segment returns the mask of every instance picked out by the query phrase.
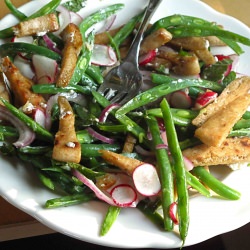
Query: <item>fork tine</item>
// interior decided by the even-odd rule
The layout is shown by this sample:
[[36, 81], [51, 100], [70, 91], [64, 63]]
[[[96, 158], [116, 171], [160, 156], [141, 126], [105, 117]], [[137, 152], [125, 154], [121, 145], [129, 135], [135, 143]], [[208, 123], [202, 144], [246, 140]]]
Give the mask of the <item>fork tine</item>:
[[118, 91], [117, 95], [115, 95], [111, 100], [110, 98], [110, 102], [115, 103], [119, 102], [120, 103], [123, 99], [123, 98], [127, 93], [123, 91], [119, 92]]

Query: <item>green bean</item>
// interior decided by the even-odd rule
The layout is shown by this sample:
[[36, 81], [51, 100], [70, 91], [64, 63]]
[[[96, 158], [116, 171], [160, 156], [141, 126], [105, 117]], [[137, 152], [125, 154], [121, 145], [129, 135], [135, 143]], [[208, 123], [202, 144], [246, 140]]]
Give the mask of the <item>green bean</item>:
[[19, 42], [11, 43], [5, 43], [1, 45], [0, 46], [0, 55], [3, 57], [10, 55], [11, 55], [14, 53], [21, 53], [36, 54], [40, 55], [59, 61], [61, 60], [61, 55], [47, 48], [33, 44], [31, 44]]
[[46, 15], [50, 13], [54, 12], [61, 2], [61, 0], [51, 0], [50, 2], [42, 7], [37, 11], [28, 17], [28, 19], [32, 19], [38, 17]]
[[237, 130], [241, 129], [250, 128], [250, 120], [248, 119], [241, 119], [233, 126], [233, 130]]
[[228, 136], [229, 137], [250, 137], [250, 128], [244, 128], [246, 129], [231, 130], [231, 131]]
[[212, 81], [208, 81], [203, 79], [177, 79], [166, 75], [154, 73], [152, 73], [151, 76], [152, 82], [158, 84], [168, 84], [166, 83], [173, 84], [181, 84], [185, 83], [190, 84], [189, 88], [193, 87], [198, 88], [196, 87], [207, 88], [216, 92], [222, 92], [223, 88], [223, 86], [222, 86], [216, 82]]
[[218, 195], [227, 199], [233, 200], [237, 200], [240, 198], [241, 194], [237, 191], [226, 185], [217, 179], [203, 167], [202, 166], [196, 167], [190, 172], [199, 178], [200, 180], [201, 181]]
[[87, 130], [78, 130], [77, 132], [76, 130], [76, 135], [79, 142], [80, 143], [82, 144], [91, 143], [94, 141], [93, 137], [89, 134]]
[[50, 189], [51, 190], [55, 190], [55, 186], [53, 181], [45, 175], [43, 173], [40, 169], [37, 168], [36, 170], [38, 177], [44, 186]]
[[[228, 40], [226, 39], [229, 39], [235, 42], [238, 42], [248, 46], [250, 46], [250, 39], [246, 37], [240, 35], [229, 31], [216, 28], [212, 27], [206, 27], [205, 30], [203, 26], [193, 25], [191, 26], [176, 27], [168, 28], [168, 30], [173, 36], [174, 37], [178, 38], [179, 37], [194, 36], [198, 37], [211, 36], [216, 36], [223, 39], [223, 40], [227, 42]], [[226, 43], [238, 54], [239, 54], [243, 53], [243, 49], [242, 51], [239, 46], [236, 45], [231, 43]], [[232, 47], [233, 44], [233, 49]]]
[[52, 147], [50, 146], [24, 146], [26, 147], [22, 147], [18, 149], [19, 152], [27, 154], [35, 155], [44, 154], [52, 150]]
[[162, 137], [161, 139], [159, 127], [156, 118], [155, 118], [151, 116], [147, 119], [147, 123], [151, 134], [152, 135], [153, 147], [155, 148], [155, 152], [157, 161], [157, 166], [159, 170], [159, 175], [161, 183], [161, 189], [162, 205], [164, 220], [164, 226], [165, 230], [170, 231], [173, 229], [173, 222], [170, 216], [169, 209], [170, 205], [174, 202], [174, 191], [173, 176], [171, 167], [168, 155], [166, 149], [157, 149], [157, 145], [163, 144]]
[[193, 138], [188, 138], [184, 140], [179, 142], [179, 144], [182, 150], [183, 150], [187, 148], [195, 146], [201, 144], [201, 142], [198, 138], [192, 137]]
[[37, 84], [32, 86], [32, 89], [34, 93], [47, 94], [51, 94], [64, 93], [72, 91], [74, 91], [78, 93], [86, 94], [90, 94], [92, 89], [92, 87], [87, 86], [75, 85], [71, 85], [71, 84], [65, 87], [58, 87], [54, 84]]
[[[186, 115], [190, 114], [192, 112], [189, 112], [188, 109], [186, 113], [185, 110], [180, 111], [182, 110], [176, 111], [178, 110], [171, 109], [171, 111], [173, 119], [175, 125], [184, 126], [190, 126], [192, 124], [192, 120], [191, 117], [183, 117], [181, 114], [181, 112]], [[160, 108], [154, 108], [156, 109], [151, 109], [146, 111], [146, 115], [152, 115], [159, 118], [162, 118], [163, 116]]]
[[250, 119], [250, 111], [246, 111], [243, 115], [242, 118], [245, 119]]
[[5, 136], [8, 137], [18, 137], [18, 131], [16, 130], [17, 129], [10, 126], [5, 126], [1, 125], [0, 128], [0, 132], [5, 138]]
[[91, 157], [95, 157], [100, 156], [99, 150], [108, 150], [116, 152], [120, 150], [121, 148], [121, 146], [116, 144], [111, 145], [109, 144], [81, 144], [81, 149], [82, 157], [87, 157], [85, 158]]
[[115, 14], [115, 13], [123, 8], [124, 8], [124, 4], [114, 4], [107, 7], [99, 9], [99, 10], [85, 18], [84, 19], [81, 23], [80, 22], [79, 28], [83, 36], [83, 37], [85, 41], [86, 36], [86, 32], [95, 24], [102, 21], [103, 20], [107, 19], [110, 15]]
[[191, 172], [186, 171], [186, 177], [188, 186], [189, 185], [196, 190], [201, 194], [207, 197], [211, 197], [211, 195], [209, 191], [198, 179], [199, 178], [197, 178], [190, 173]]
[[[192, 86], [207, 88], [215, 91], [218, 92], [222, 91], [222, 86], [213, 82], [205, 80], [201, 81], [197, 79], [176, 79], [165, 76], [163, 77], [161, 74], [161, 79], [164, 79], [165, 82], [141, 93], [139, 94], [135, 97], [122, 106], [121, 108], [117, 110], [116, 115], [118, 117], [138, 108], [155, 101], [159, 98], [164, 96], [175, 91], [183, 89]], [[157, 74], [151, 74], [153, 80], [155, 79], [154, 76], [160, 76]]]
[[153, 24], [147, 32], [147, 33], [151, 33], [159, 29], [160, 28], [164, 28], [168, 29], [169, 27], [182, 26], [187, 25], [185, 26], [198, 25], [202, 26], [205, 28], [213, 26], [217, 26], [214, 22], [210, 22], [203, 19], [202, 18], [194, 17], [186, 15], [174, 14], [175, 15], [168, 16], [160, 19]]
[[[138, 138], [141, 143], [146, 134], [146, 131], [140, 126], [135, 122], [132, 120], [127, 116], [123, 114], [122, 115], [118, 114], [116, 114], [114, 110], [110, 112], [112, 113], [111, 114], [115, 115], [116, 119], [123, 125], [126, 126], [126, 131], [129, 132], [130, 132]], [[110, 102], [103, 96], [99, 93], [95, 91], [92, 91], [92, 93], [96, 101], [104, 108], [110, 105]]]
[[69, 195], [58, 198], [54, 198], [46, 201], [45, 206], [45, 208], [52, 208], [65, 207], [73, 205], [75, 205], [87, 202], [93, 200], [95, 197], [93, 193], [84, 194], [80, 193], [82, 194], [77, 194]]
[[217, 36], [236, 52], [238, 55], [244, 52], [237, 43], [237, 41], [250, 46], [250, 39], [229, 31], [223, 30], [217, 25], [214, 22], [210, 22], [200, 18], [190, 16], [182, 15], [173, 15], [160, 19], [154, 23], [152, 27], [149, 29], [148, 34], [160, 28], [165, 28], [176, 37], [203, 36], [207, 36], [212, 35]]
[[21, 111], [4, 99], [5, 98], [0, 97], [0, 99], [8, 110], [13, 114], [19, 119], [22, 121], [38, 135], [40, 135], [42, 139], [46, 141], [53, 142], [54, 138], [54, 137], [50, 132], [45, 129], [31, 118]]
[[101, 84], [103, 83], [103, 77], [99, 66], [91, 65], [89, 65], [86, 69], [86, 71], [85, 71], [87, 75], [91, 77], [96, 83]]
[[31, 155], [24, 153], [19, 152], [21, 151], [17, 151], [17, 155], [21, 160], [29, 163], [33, 166], [39, 169], [43, 169], [46, 166], [50, 166], [51, 164], [51, 159], [47, 157], [44, 157], [44, 155], [32, 155], [32, 157], [29, 156]]
[[80, 164], [70, 162], [66, 164], [73, 169], [75, 169], [79, 171], [81, 173], [88, 178], [93, 180], [97, 177], [102, 176], [106, 173], [102, 172], [96, 172]]
[[162, 215], [160, 215], [157, 211], [156, 213], [156, 208], [150, 204], [148, 203], [151, 203], [147, 200], [143, 200], [138, 203], [137, 208], [138, 209], [151, 221], [160, 228], [164, 228], [164, 223]]
[[103, 222], [101, 226], [101, 230], [100, 235], [103, 236], [107, 234], [111, 227], [114, 223], [118, 216], [121, 210], [121, 208], [119, 207], [113, 206], [109, 206], [109, 207]]
[[124, 5], [122, 4], [114, 4], [112, 5], [101, 9], [83, 19], [79, 26], [80, 31], [82, 35], [82, 38], [84, 42], [84, 46], [82, 48], [81, 54], [79, 55], [76, 67], [74, 73], [70, 82], [70, 84], [76, 84], [80, 81], [82, 73], [84, 73], [89, 65], [90, 60], [92, 53], [94, 41], [94, 33], [93, 31], [88, 34], [87, 33], [88, 30], [95, 24], [101, 21], [106, 19], [111, 15], [115, 13], [124, 7]]
[[177, 210], [179, 221], [179, 228], [180, 236], [184, 244], [188, 232], [189, 222], [189, 200], [187, 186], [187, 182], [185, 166], [181, 150], [179, 144], [175, 128], [174, 126], [170, 109], [166, 99], [163, 99], [160, 105], [162, 110], [164, 123], [168, 142], [169, 149], [171, 153], [171, 156], [173, 160], [173, 166], [175, 174], [176, 183], [177, 183], [176, 187], [178, 199], [178, 203]]
[[143, 10], [143, 12], [138, 15], [137, 15], [129, 20], [114, 36], [112, 39], [112, 46], [113, 44], [115, 48], [119, 48], [119, 47], [126, 38], [132, 33], [134, 29], [136, 24], [142, 19], [144, 12]]
[[15, 7], [11, 1], [12, 0], [4, 0], [7, 7], [14, 16], [18, 19], [22, 21], [23, 20], [27, 18], [27, 16], [20, 11]]
[[127, 132], [127, 126], [122, 124], [114, 125], [99, 124], [101, 123], [97, 124], [98, 128], [102, 131], [105, 131], [113, 133], [121, 132], [125, 133], [123, 132]]

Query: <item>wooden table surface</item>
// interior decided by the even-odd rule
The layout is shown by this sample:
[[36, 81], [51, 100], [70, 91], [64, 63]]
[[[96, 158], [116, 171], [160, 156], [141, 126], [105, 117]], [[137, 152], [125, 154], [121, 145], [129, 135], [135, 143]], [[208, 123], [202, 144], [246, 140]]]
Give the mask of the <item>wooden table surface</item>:
[[[28, 237], [43, 234], [52, 233], [53, 231], [45, 226], [36, 221], [34, 218], [16, 208], [0, 197], [0, 241], [10, 240], [24, 237]], [[239, 0], [235, 1], [229, 0], [202, 0], [206, 3], [215, 9], [223, 13], [233, 16], [237, 18], [249, 26], [250, 26], [250, 18], [249, 14], [250, 6], [250, 0]], [[8, 11], [4, 4], [1, 4], [0, 14], [0, 18], [7, 14]], [[12, 0], [12, 2], [15, 6], [19, 6], [25, 3], [29, 2], [29, 0]]]

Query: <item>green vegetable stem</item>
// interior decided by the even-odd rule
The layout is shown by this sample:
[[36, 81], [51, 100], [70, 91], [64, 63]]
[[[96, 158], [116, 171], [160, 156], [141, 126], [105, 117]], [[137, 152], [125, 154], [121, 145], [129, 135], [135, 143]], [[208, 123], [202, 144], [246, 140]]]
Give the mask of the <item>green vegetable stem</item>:
[[240, 193], [237, 191], [226, 185], [217, 179], [203, 167], [199, 166], [200, 167], [195, 167], [191, 172], [198, 178], [206, 185], [212, 190], [219, 195], [224, 198], [232, 200], [236, 200], [240, 198]]
[[163, 114], [163, 118], [167, 137], [168, 145], [173, 161], [172, 165], [174, 169], [175, 173], [175, 177], [177, 185], [176, 186], [178, 199], [177, 202], [177, 210], [179, 221], [179, 228], [180, 236], [184, 244], [188, 232], [189, 222], [189, 199], [187, 187], [187, 180], [186, 175], [185, 166], [181, 150], [179, 144], [170, 109], [166, 99], [163, 99], [160, 105]]
[[170, 212], [169, 210], [170, 206], [174, 201], [174, 189], [172, 169], [171, 166], [166, 149], [162, 148], [157, 148], [157, 145], [163, 144], [162, 138], [161, 138], [160, 134], [160, 130], [156, 118], [151, 116], [147, 119], [147, 123], [151, 134], [152, 135], [153, 147], [155, 150], [156, 157], [157, 161], [157, 165], [159, 170], [159, 175], [161, 183], [162, 196], [162, 206], [164, 218], [164, 226], [165, 230], [170, 231], [173, 229], [173, 222], [171, 218], [170, 217]]

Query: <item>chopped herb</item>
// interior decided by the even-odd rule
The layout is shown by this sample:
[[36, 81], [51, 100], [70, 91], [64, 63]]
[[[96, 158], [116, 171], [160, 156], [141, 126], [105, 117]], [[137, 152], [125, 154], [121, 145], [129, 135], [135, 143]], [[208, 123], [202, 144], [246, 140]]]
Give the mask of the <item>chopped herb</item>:
[[84, 7], [85, 7], [86, 3], [86, 0], [72, 0], [68, 1], [62, 5], [65, 7], [69, 10], [74, 12], [78, 12], [80, 10]]

